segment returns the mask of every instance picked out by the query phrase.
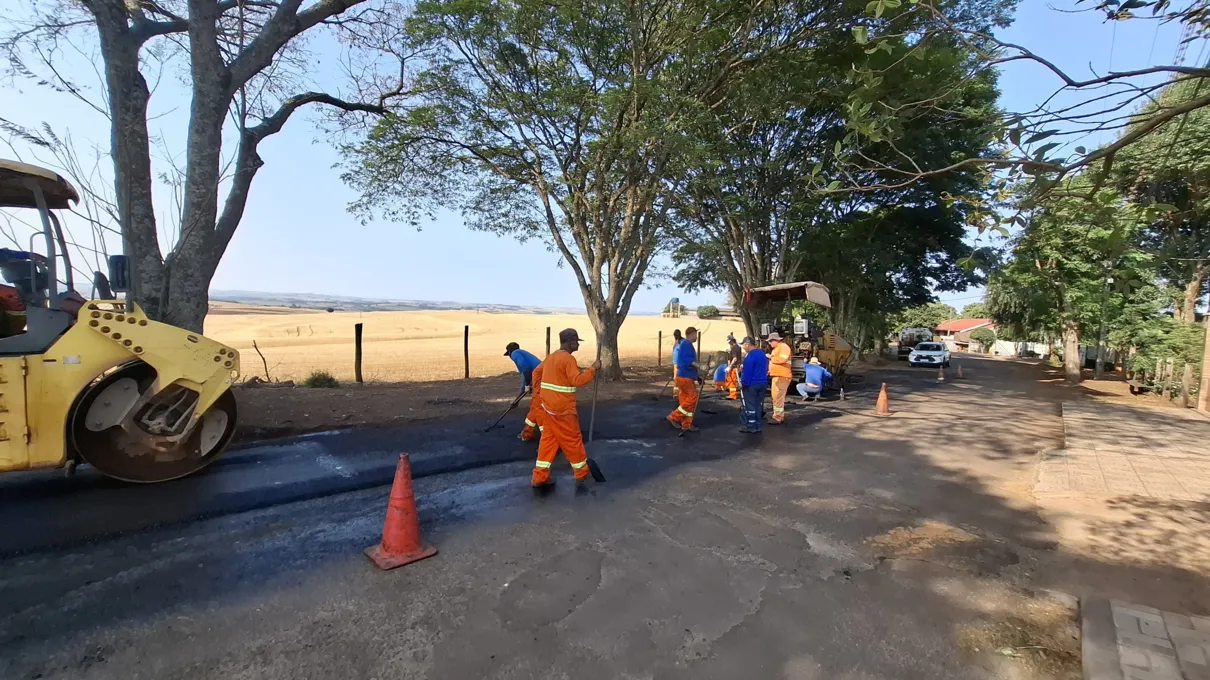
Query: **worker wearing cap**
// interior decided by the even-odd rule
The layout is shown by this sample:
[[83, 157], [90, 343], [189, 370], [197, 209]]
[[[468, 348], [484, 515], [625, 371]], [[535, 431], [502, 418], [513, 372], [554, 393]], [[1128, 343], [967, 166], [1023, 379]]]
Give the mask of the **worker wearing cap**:
[[770, 423], [779, 425], [784, 423], [785, 413], [785, 401], [792, 377], [791, 358], [791, 347], [783, 341], [779, 333], [773, 332], [766, 338], [773, 349], [769, 356], [769, 374], [773, 407], [773, 411]]
[[693, 326], [685, 329], [685, 334], [676, 351], [677, 360], [676, 367], [676, 384], [679, 389], [678, 400], [678, 407], [667, 416], [667, 420], [676, 428], [683, 431], [698, 431], [692, 423], [698, 400], [698, 369], [694, 344], [697, 339], [697, 330]]
[[743, 358], [743, 351], [733, 335], [728, 335], [729, 357], [727, 364], [727, 370], [725, 380], [725, 384], [729, 393], [727, 398], [730, 400], [735, 400], [739, 398], [740, 383], [739, 382], [739, 373]]
[[683, 338], [680, 329], [674, 329], [673, 334], [672, 359], [673, 371], [672, 378], [674, 382], [673, 389], [674, 396], [679, 390], [675, 384], [675, 380], [677, 376], [677, 366], [679, 355], [679, 349]]
[[769, 382], [768, 374], [769, 362], [768, 357], [760, 350], [752, 337], [748, 336], [743, 339], [743, 348], [746, 353], [743, 362], [741, 375], [743, 395], [743, 418], [744, 426], [740, 432], [756, 434], [763, 431], [763, 401]]
[[528, 390], [532, 393], [530, 405], [530, 410], [525, 419], [525, 425], [518, 438], [524, 441], [528, 441], [533, 439], [539, 426], [540, 400], [540, 391], [537, 387], [541, 376], [535, 377], [534, 372], [539, 368], [541, 361], [533, 354], [520, 348], [519, 344], [511, 341], [506, 347], [505, 356], [511, 358], [521, 376], [521, 392]]
[[532, 487], [539, 488], [553, 483], [550, 479], [550, 468], [558, 451], [562, 450], [571, 465], [578, 484], [584, 481], [590, 474], [576, 406], [577, 389], [591, 382], [602, 364], [596, 360], [588, 370], [581, 370], [572, 354], [579, 349], [580, 338], [574, 329], [565, 329], [559, 333], [560, 349], [550, 354], [541, 364], [540, 384], [542, 415], [542, 428], [537, 460], [531, 481]]

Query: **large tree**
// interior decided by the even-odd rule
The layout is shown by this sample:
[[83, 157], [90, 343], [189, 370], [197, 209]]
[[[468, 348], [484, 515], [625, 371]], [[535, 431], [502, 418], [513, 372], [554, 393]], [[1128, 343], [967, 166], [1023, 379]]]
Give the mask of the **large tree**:
[[663, 236], [669, 208], [670, 168], [687, 146], [687, 133], [703, 115], [727, 101], [730, 90], [768, 57], [792, 50], [829, 27], [815, 20], [830, 4], [821, 0], [801, 0], [787, 4], [693, 0], [683, 3], [549, 0], [428, 0], [418, 3], [407, 25], [408, 48], [421, 52], [424, 66], [407, 109], [385, 119], [365, 143], [350, 149], [349, 181], [364, 194], [354, 209], [414, 222], [445, 206], [461, 210], [471, 227], [544, 240], [574, 273], [596, 334], [606, 377], [621, 378], [616, 336]]
[[[1140, 272], [1149, 258], [1137, 246], [1137, 232], [1146, 212], [1124, 201], [1119, 193], [1110, 189], [1097, 189], [1098, 179], [1088, 174], [1076, 177], [1018, 218], [1023, 230], [1013, 239], [1010, 259], [991, 276], [986, 302], [993, 317], [1014, 337], [1058, 336], [1062, 338], [1065, 379], [1072, 384], [1082, 381], [1080, 346], [1097, 344], [1106, 320], [1119, 316], [1126, 295], [1145, 278]], [[1081, 340], [1091, 335], [1095, 340]]]
[[[970, 68], [974, 53], [960, 42], [930, 51], [925, 59], [904, 60], [889, 56], [886, 50], [854, 43], [849, 31], [830, 33], [806, 55], [795, 55], [746, 81], [747, 90], [715, 110], [696, 133], [699, 143], [682, 158], [682, 189], [675, 203], [678, 279], [683, 287], [722, 289], [739, 301], [747, 288], [807, 278], [829, 285], [834, 301], [831, 322], [851, 339], [882, 336], [889, 313], [932, 300], [932, 290], [960, 290], [979, 277], [958, 266], [972, 251], [963, 241], [964, 231], [983, 203], [988, 176], [976, 167], [908, 185], [858, 194], [814, 190], [812, 183], [839, 185], [853, 178], [834, 160], [848, 133], [844, 122], [852, 109], [869, 110], [878, 101], [952, 81]], [[892, 161], [907, 153], [937, 159], [984, 154], [994, 135], [986, 120], [997, 96], [994, 73], [983, 77], [964, 81], [945, 96], [945, 105], [904, 115], [895, 144], [876, 135], [865, 136], [853, 151], [872, 163], [860, 172], [875, 183]], [[998, 21], [1000, 4], [971, 6], [968, 25], [983, 26]], [[837, 23], [850, 29], [863, 20], [863, 6], [834, 5]], [[740, 307], [750, 332], [756, 329], [759, 318], [777, 311]], [[856, 67], [877, 66], [882, 75], [867, 80], [854, 77]], [[866, 99], [854, 102], [851, 95], [859, 90]]]
[[[1146, 137], [1118, 152], [1112, 171], [1112, 181], [1135, 202], [1143, 205], [1160, 204], [1173, 208], [1158, 213], [1155, 221], [1147, 226], [1142, 233], [1142, 245], [1155, 254], [1159, 274], [1181, 294], [1172, 307], [1177, 321], [1194, 322], [1196, 306], [1210, 282], [1206, 272], [1210, 259], [1210, 109], [1200, 108], [1177, 119], [1166, 122]], [[1197, 98], [1202, 91], [1210, 93], [1210, 83], [1203, 79], [1175, 81], [1166, 87], [1153, 102], [1149, 102], [1139, 113], [1141, 125], [1156, 110], [1172, 108]]]
[[[263, 163], [257, 149], [264, 140], [280, 131], [295, 112], [316, 103], [350, 114], [381, 114], [388, 99], [403, 92], [399, 60], [385, 73], [374, 58], [351, 57], [350, 64], [360, 71], [355, 98], [349, 99], [310, 89], [309, 60], [302, 37], [330, 27], [349, 47], [386, 48], [402, 11], [391, 0], [163, 0], [158, 3], [128, 0], [25, 0], [21, 9], [5, 16], [2, 45], [13, 72], [83, 98], [87, 89], [65, 75], [67, 53], [98, 54], [103, 98], [88, 102], [110, 119], [115, 216], [132, 269], [133, 297], [151, 317], [200, 332], [208, 306], [208, 285], [243, 215], [253, 180]], [[183, 167], [154, 168], [149, 117], [153, 80], [177, 68], [188, 92], [188, 124], [181, 134], [187, 145]], [[180, 202], [175, 241], [161, 244], [153, 196], [157, 176], [174, 176]]]

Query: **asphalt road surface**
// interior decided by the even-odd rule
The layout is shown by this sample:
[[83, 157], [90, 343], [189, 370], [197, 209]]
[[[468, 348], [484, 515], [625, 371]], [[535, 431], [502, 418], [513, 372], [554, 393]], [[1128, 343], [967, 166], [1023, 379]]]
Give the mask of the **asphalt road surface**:
[[[1017, 367], [981, 361], [965, 382], [938, 383], [933, 372], [895, 368], [852, 390], [848, 401], [793, 408], [787, 425], [756, 437], [739, 434], [736, 404], [707, 399], [696, 434], [680, 438], [663, 420], [673, 401], [633, 401], [598, 409], [596, 441], [588, 446], [610, 480], [577, 493], [563, 459], [554, 467], [559, 484], [553, 494], [535, 495], [527, 486], [536, 445], [515, 440], [519, 414], [491, 433], [480, 432], [494, 416], [416, 427], [326, 433], [237, 450], [204, 475], [154, 487], [130, 487], [83, 474], [67, 480], [42, 473], [10, 477], [0, 485], [0, 507], [8, 519], [0, 544], [0, 678], [672, 678], [881, 678], [1073, 677], [1070, 651], [1049, 637], [1065, 635], [1071, 620], [1030, 578], [1038, 562], [1054, 558], [1053, 528], [1006, 492], [1031, 473], [1040, 440], [1055, 436], [1055, 410], [1037, 403], [1028, 384], [1008, 385]], [[423, 532], [441, 551], [436, 557], [392, 572], [377, 572], [361, 553], [378, 539], [395, 458], [402, 450], [411, 453]], [[1003, 620], [1054, 649], [1054, 662], [993, 654]], [[895, 417], [870, 416], [878, 380], [891, 383]]]

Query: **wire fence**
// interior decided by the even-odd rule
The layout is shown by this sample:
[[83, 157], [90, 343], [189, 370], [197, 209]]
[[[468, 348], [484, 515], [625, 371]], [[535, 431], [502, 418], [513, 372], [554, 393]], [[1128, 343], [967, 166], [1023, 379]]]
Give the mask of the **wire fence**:
[[[240, 351], [242, 376], [281, 381], [302, 381], [319, 370], [341, 381], [402, 382], [492, 377], [517, 371], [505, 351], [506, 344], [513, 342], [540, 358], [559, 348], [558, 331], [568, 327], [576, 328], [583, 339], [577, 357], [581, 365], [589, 365], [597, 355], [595, 336], [586, 318], [562, 315], [464, 313], [459, 320], [450, 314], [387, 313], [293, 314], [272, 318], [268, 315], [224, 315], [207, 319], [207, 335]], [[695, 318], [669, 319], [639, 316], [628, 318], [619, 335], [619, 355], [623, 367], [671, 366], [672, 330], [702, 324]], [[727, 333], [742, 335], [742, 322], [714, 322], [703, 332], [702, 347], [707, 353], [725, 350]]]

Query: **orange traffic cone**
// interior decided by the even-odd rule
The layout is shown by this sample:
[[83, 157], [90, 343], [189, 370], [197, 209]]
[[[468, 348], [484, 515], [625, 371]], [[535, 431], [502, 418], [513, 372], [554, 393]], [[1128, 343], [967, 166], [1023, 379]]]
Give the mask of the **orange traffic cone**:
[[876, 402], [875, 415], [886, 416], [892, 415], [889, 408], [889, 400], [885, 381], [881, 386], [881, 389]]
[[944, 365], [939, 366], [939, 370], [937, 378], [937, 382], [944, 382], [945, 380], [944, 369]]
[[416, 512], [409, 458], [406, 453], [401, 453], [399, 459], [389, 500], [381, 543], [365, 550], [365, 554], [381, 569], [390, 570], [437, 554], [436, 549], [421, 542], [418, 519]]
[[962, 366], [959, 364], [957, 368], [957, 377], [960, 379], [964, 378], [963, 373]]

